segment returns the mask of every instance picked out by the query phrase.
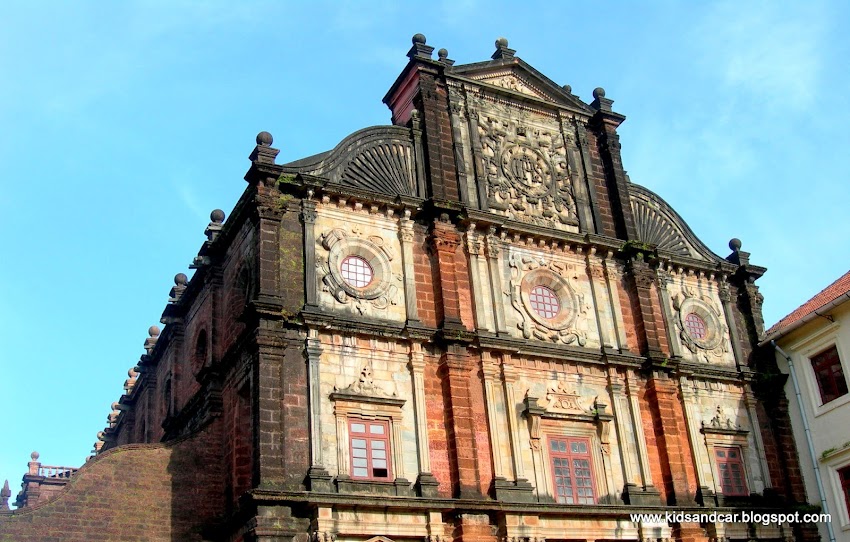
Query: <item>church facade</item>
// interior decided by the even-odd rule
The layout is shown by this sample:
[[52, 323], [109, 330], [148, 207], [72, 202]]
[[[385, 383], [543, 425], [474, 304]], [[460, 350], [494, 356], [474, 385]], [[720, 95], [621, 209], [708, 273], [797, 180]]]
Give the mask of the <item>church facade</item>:
[[[729, 257], [719, 257], [701, 242], [678, 214], [655, 193], [629, 180], [621, 163], [618, 127], [625, 119], [600, 87], [589, 105], [524, 62], [501, 38], [490, 61], [458, 66], [416, 34], [406, 67], [383, 99], [392, 112], [392, 125], [359, 130], [325, 153], [280, 166], [270, 133], [258, 134], [244, 193], [228, 218], [214, 210], [190, 280], [178, 273], [159, 328], [154, 327], [87, 465], [65, 476], [64, 487], [38, 500], [39, 477], [27, 481], [16, 511], [0, 511], [0, 540], [33, 540], [55, 531], [61, 540], [121, 540], [526, 542], [592, 540], [817, 540], [812, 525], [667, 519], [664, 514], [787, 510], [806, 501], [781, 383], [758, 348], [763, 325], [757, 279], [764, 273], [733, 238]], [[663, 514], [636, 522], [634, 513]]]

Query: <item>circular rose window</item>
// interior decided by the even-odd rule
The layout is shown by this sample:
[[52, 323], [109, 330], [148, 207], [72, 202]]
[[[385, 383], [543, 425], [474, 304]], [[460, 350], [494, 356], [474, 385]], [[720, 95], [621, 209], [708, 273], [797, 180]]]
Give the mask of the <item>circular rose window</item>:
[[560, 311], [560, 302], [556, 293], [549, 287], [539, 285], [533, 287], [529, 295], [529, 299], [531, 304], [531, 308], [540, 316], [547, 319], [551, 319], [558, 315]]
[[371, 265], [364, 259], [358, 256], [349, 256], [343, 259], [340, 268], [340, 272], [345, 282], [351, 286], [358, 288], [364, 288], [372, 282], [374, 275]]
[[707, 338], [707, 325], [704, 319], [696, 313], [692, 312], [687, 315], [685, 319], [685, 326], [689, 334], [695, 339], [701, 340]]

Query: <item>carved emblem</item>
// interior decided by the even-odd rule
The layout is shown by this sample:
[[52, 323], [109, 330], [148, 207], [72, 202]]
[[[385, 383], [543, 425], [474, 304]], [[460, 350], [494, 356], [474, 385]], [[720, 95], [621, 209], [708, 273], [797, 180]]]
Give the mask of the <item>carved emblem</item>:
[[508, 121], [482, 114], [478, 126], [487, 187], [488, 202], [492, 211], [515, 220], [553, 228], [574, 230], [578, 223], [576, 204], [571, 185], [565, 145], [557, 127], [545, 128], [517, 125], [515, 120]]

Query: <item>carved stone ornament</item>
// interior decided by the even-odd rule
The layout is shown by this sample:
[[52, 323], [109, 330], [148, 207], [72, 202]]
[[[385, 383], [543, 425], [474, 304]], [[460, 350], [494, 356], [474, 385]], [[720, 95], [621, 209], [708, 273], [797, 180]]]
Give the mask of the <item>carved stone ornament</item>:
[[589, 414], [589, 409], [582, 407], [579, 401], [580, 395], [573, 390], [568, 389], [563, 382], [559, 382], [549, 388], [546, 396], [547, 402], [546, 410], [552, 412], [561, 412], [583, 414]]
[[[586, 312], [583, 295], [577, 293], [564, 276], [567, 270], [565, 264], [512, 253], [509, 259], [511, 270], [510, 290], [511, 304], [521, 321], [516, 325], [522, 332], [524, 338], [550, 341], [556, 343], [586, 345], [586, 333], [573, 327], [578, 314]], [[559, 310], [552, 318], [545, 318], [532, 307], [531, 292], [536, 286], [543, 286], [550, 289], [558, 299]]]
[[[390, 264], [394, 257], [392, 250], [386, 245], [382, 237], [376, 236], [361, 237], [359, 228], [353, 226], [351, 234], [339, 227], [322, 234], [319, 241], [328, 254], [317, 258], [317, 266], [322, 283], [323, 291], [328, 292], [340, 303], [354, 302], [361, 314], [367, 313], [368, 306], [381, 310], [398, 303], [399, 288], [393, 283], [398, 281], [398, 277], [393, 276]], [[357, 256], [366, 261], [372, 269], [373, 274], [371, 282], [363, 287], [359, 288], [350, 284], [344, 280], [341, 271], [342, 261], [349, 256]]]
[[488, 203], [491, 211], [514, 220], [558, 229], [574, 231], [578, 223], [576, 204], [571, 184], [565, 144], [557, 127], [545, 128], [525, 126], [493, 116], [482, 114], [478, 126], [487, 187]]
[[395, 398], [398, 395], [394, 392], [390, 393], [374, 383], [372, 371], [371, 362], [367, 362], [362, 369], [359, 378], [343, 389], [336, 389], [335, 391], [345, 394], [375, 397]]
[[[678, 312], [675, 324], [682, 342], [691, 352], [700, 356], [705, 362], [709, 363], [718, 359], [728, 352], [727, 327], [721, 323], [720, 314], [711, 299], [706, 296], [698, 297], [691, 287], [685, 285], [682, 290], [682, 294], [675, 294], [672, 298], [673, 308]], [[691, 331], [688, 326], [688, 317], [700, 319], [705, 327], [702, 336]]]
[[707, 422], [702, 421], [702, 425], [703, 429], [712, 429], [736, 431], [741, 431], [742, 429], [741, 425], [734, 420], [727, 414], [725, 413], [720, 405], [717, 404], [714, 416]]

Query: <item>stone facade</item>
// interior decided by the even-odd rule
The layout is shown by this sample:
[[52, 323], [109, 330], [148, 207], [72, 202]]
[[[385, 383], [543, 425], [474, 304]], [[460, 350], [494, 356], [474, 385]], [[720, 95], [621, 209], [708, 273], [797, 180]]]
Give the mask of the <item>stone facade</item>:
[[[127, 540], [126, 480], [96, 477], [138, 457], [139, 461], [135, 540], [317, 541], [450, 541], [807, 539], [813, 530], [802, 524], [632, 522], [631, 513], [778, 510], [806, 501], [800, 484], [788, 477], [799, 469], [782, 406], [766, 398], [783, 390], [756, 384], [757, 337], [764, 331], [756, 280], [765, 270], [750, 264], [738, 241], [725, 260], [708, 249], [661, 198], [629, 180], [622, 166], [617, 128], [624, 120], [600, 88], [589, 105], [524, 62], [501, 38], [490, 61], [458, 66], [416, 35], [407, 65], [385, 97], [394, 125], [361, 129], [326, 153], [279, 166], [269, 133], [259, 133], [246, 178], [248, 187], [228, 218], [214, 210], [190, 280], [178, 274], [159, 328], [154, 328], [98, 443], [95, 459], [71, 476], [57, 497], [14, 512], [0, 512], [0, 540], [40, 540], [34, 517], [75, 526], [67, 539]], [[96, 503], [117, 502], [111, 523], [88, 522], [70, 514], [81, 495]]]

